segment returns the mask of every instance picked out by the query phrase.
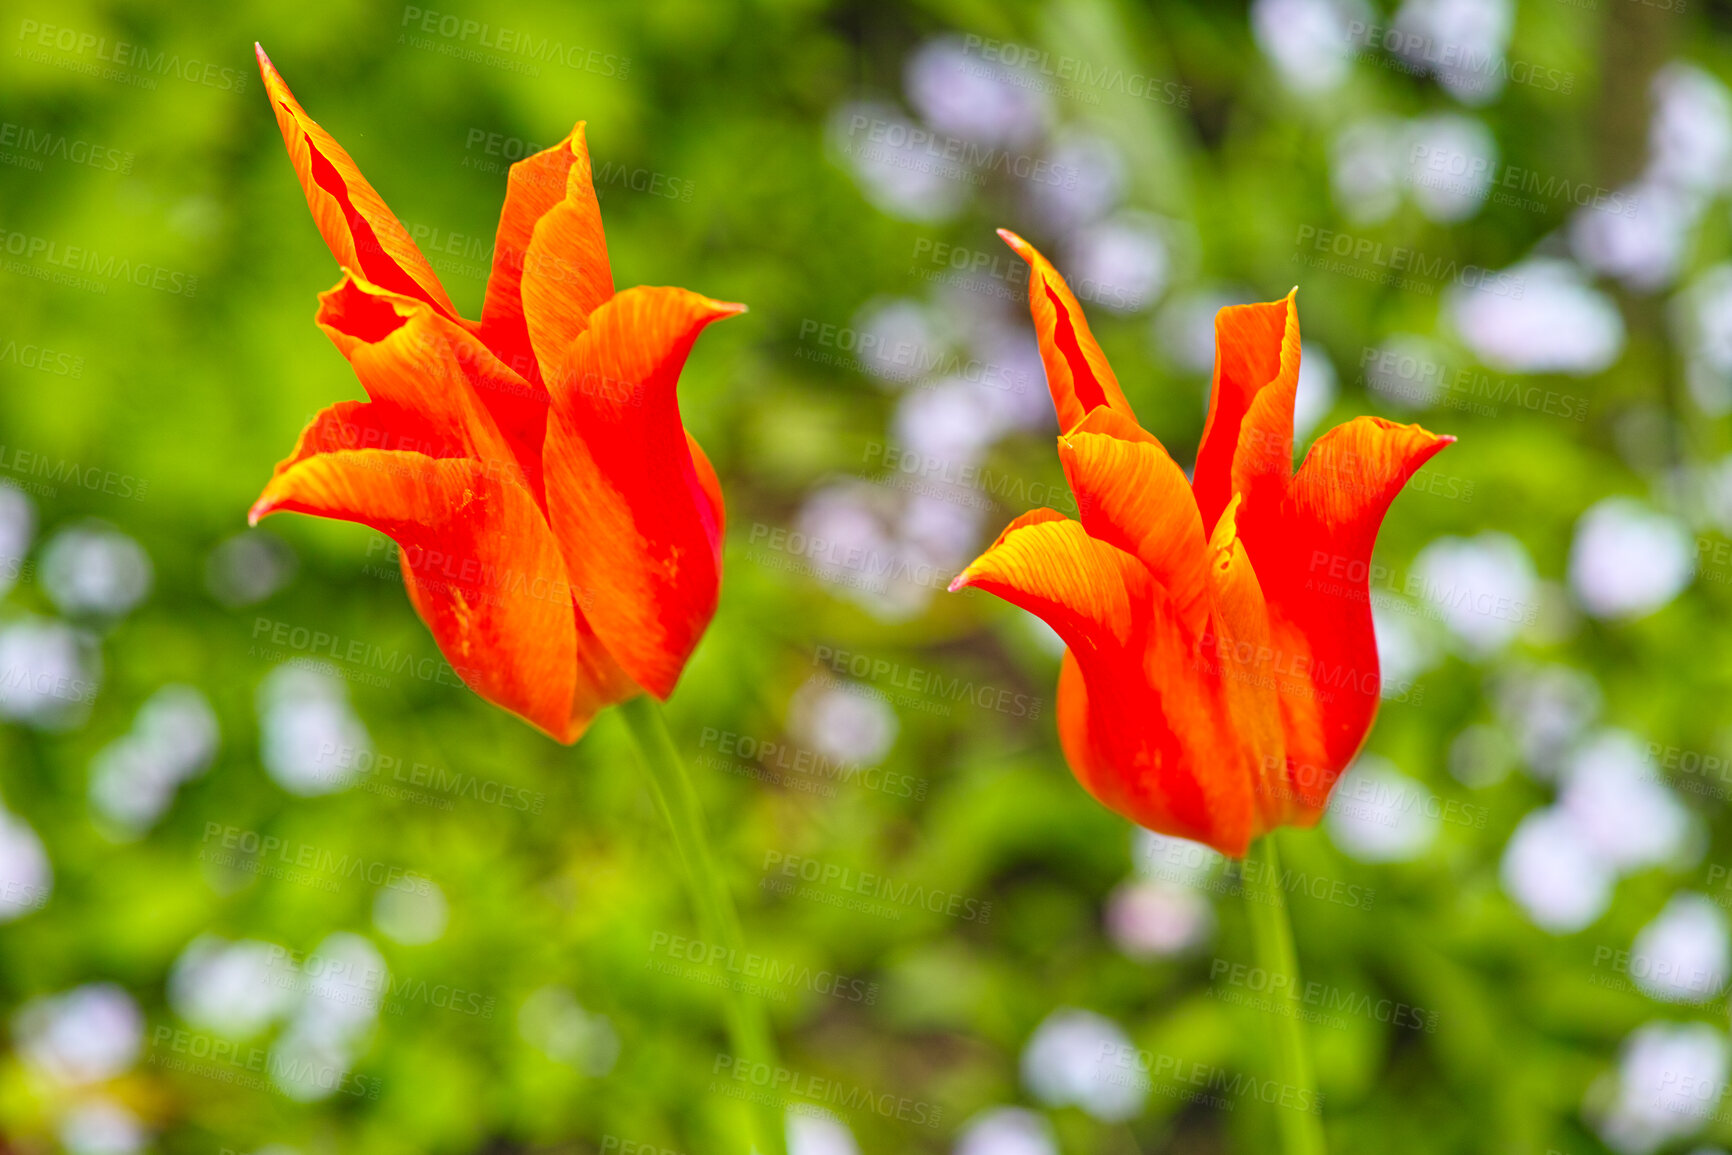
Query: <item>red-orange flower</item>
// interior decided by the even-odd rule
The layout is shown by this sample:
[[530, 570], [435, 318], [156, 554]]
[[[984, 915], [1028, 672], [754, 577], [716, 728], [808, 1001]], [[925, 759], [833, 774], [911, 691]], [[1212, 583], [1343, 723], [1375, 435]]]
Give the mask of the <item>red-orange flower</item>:
[[1216, 363], [1210, 408], [1192, 481], [1136, 420], [1075, 299], [1054, 267], [1022, 238], [1001, 229], [1000, 234], [1030, 266], [1030, 300], [1040, 351], [1062, 431], [1057, 445], [1081, 521], [1042, 508], [1019, 516], [951, 586], [983, 588], [1045, 619], [1067, 644], [1058, 684], [1058, 726], [1066, 758], [1080, 782], [1106, 806], [1150, 829], [1207, 843], [1241, 857], [1253, 838], [1280, 825], [1315, 823], [1334, 782], [1362, 744], [1379, 704], [1381, 685], [1368, 593], [1368, 562], [1385, 511], [1411, 475], [1453, 438], [1371, 417], [1360, 417], [1319, 437], [1296, 474], [1292, 467], [1293, 413], [1300, 345], [1295, 299], [1225, 308], [1216, 316]]
[[473, 690], [562, 741], [575, 741], [596, 711], [641, 691], [666, 699], [718, 604], [723, 505], [716, 473], [682, 424], [674, 390], [688, 352], [705, 325], [744, 309], [676, 288], [637, 287], [615, 294], [581, 121], [562, 142], [512, 166], [480, 322], [462, 319], [409, 234], [336, 141], [305, 113], [260, 48], [258, 56], [265, 87], [315, 221], [344, 274], [336, 287], [321, 295], [316, 321], [351, 363], [370, 400], [341, 402], [316, 415], [251, 510], [250, 520], [284, 509], [363, 523], [397, 541], [408, 595], [452, 666]]

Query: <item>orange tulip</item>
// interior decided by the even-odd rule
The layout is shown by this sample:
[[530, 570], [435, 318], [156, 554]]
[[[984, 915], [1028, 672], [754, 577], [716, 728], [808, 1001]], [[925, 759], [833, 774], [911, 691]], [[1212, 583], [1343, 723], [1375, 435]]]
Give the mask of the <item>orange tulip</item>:
[[1060, 427], [1059, 452], [1081, 521], [1041, 508], [1020, 516], [951, 585], [985, 589], [1043, 618], [1066, 642], [1056, 705], [1061, 743], [1076, 778], [1103, 804], [1143, 826], [1243, 856], [1251, 839], [1278, 826], [1314, 824], [1334, 782], [1362, 745], [1380, 701], [1381, 684], [1368, 592], [1369, 558], [1386, 509], [1412, 474], [1453, 438], [1364, 416], [1320, 436], [1296, 473], [1292, 467], [1293, 413], [1300, 347], [1295, 299], [1225, 308], [1216, 317], [1217, 357], [1209, 412], [1192, 481], [1136, 420], [1075, 299], [1054, 267], [1022, 238], [1002, 229], [999, 234], [1030, 266], [1030, 308]]
[[410, 598], [452, 667], [474, 691], [564, 742], [575, 741], [596, 711], [645, 690], [665, 700], [717, 607], [724, 512], [717, 476], [682, 424], [674, 390], [692, 343], [708, 323], [744, 310], [677, 288], [637, 287], [615, 294], [581, 121], [562, 142], [512, 166], [480, 322], [461, 318], [413, 239], [334, 139], [305, 113], [261, 49], [257, 52], [265, 87], [316, 224], [344, 273], [337, 287], [321, 295], [316, 321], [350, 362], [370, 400], [341, 402], [317, 414], [250, 510], [251, 522], [283, 509], [366, 524], [396, 541]]

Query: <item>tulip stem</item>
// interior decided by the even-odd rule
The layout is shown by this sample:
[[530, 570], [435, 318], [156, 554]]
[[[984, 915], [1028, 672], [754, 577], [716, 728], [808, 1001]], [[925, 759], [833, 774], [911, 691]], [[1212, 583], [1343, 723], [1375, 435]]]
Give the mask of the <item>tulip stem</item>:
[[[741, 925], [723, 876], [716, 870], [696, 793], [684, 762], [672, 739], [659, 704], [647, 693], [621, 703], [618, 711], [628, 727], [646, 768], [657, 804], [667, 822], [704, 933], [736, 958], [746, 955]], [[755, 995], [729, 990], [726, 1002], [727, 1026], [736, 1057], [774, 1070], [777, 1064], [768, 1019], [761, 1001]], [[755, 1111], [756, 1122], [754, 1148], [761, 1155], [783, 1155], [785, 1148], [781, 1111], [772, 1104], [759, 1104]]]
[[1324, 1155], [1325, 1147], [1321, 1119], [1321, 1101], [1317, 1094], [1302, 1024], [1298, 965], [1275, 840], [1272, 834], [1258, 840], [1246, 862], [1242, 882], [1257, 964], [1269, 977], [1275, 1003], [1269, 1016], [1275, 1074], [1281, 1085], [1277, 1111], [1282, 1155]]

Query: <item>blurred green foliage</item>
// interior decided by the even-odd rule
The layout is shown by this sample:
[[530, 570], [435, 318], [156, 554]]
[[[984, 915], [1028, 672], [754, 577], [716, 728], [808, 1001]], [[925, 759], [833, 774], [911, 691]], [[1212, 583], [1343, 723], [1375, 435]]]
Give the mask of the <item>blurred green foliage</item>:
[[[889, 618], [765, 546], [823, 485], [874, 475], [898, 396], [853, 366], [824, 363], [812, 325], [854, 325], [870, 302], [930, 295], [913, 255], [923, 241], [997, 251], [1000, 224], [1048, 244], [1016, 181], [988, 180], [943, 224], [913, 224], [875, 206], [826, 135], [847, 100], [902, 101], [904, 61], [930, 36], [979, 36], [1176, 79], [1188, 101], [1056, 101], [1063, 122], [1111, 139], [1126, 160], [1125, 205], [1167, 221], [1175, 255], [1170, 284], [1272, 300], [1298, 281], [1305, 334], [1340, 367], [1331, 420], [1398, 410], [1354, 379], [1364, 351], [1391, 332], [1439, 333], [1452, 365], [1474, 363], [1438, 321], [1444, 297], [1304, 268], [1294, 238], [1310, 225], [1500, 270], [1560, 236], [1569, 208], [1487, 206], [1466, 222], [1436, 223], [1408, 204], [1377, 225], [1347, 224], [1330, 192], [1330, 142], [1355, 117], [1454, 108], [1437, 83], [1365, 60], [1328, 96], [1295, 98], [1258, 50], [1242, 5], [1110, 2], [465, 3], [459, 16], [582, 45], [587, 64], [527, 74], [416, 46], [408, 8], [329, 0], [295, 4], [6, 2], [0, 26], [0, 119], [123, 153], [125, 172], [64, 160], [0, 168], [0, 229], [166, 269], [196, 291], [51, 283], [35, 254], [0, 270], [0, 339], [75, 357], [78, 373], [0, 362], [0, 443], [145, 482], [136, 500], [77, 483], [36, 487], [38, 539], [95, 518], [139, 541], [155, 569], [148, 600], [116, 622], [90, 622], [103, 672], [87, 717], [67, 729], [0, 727], [0, 798], [41, 837], [54, 874], [47, 905], [0, 926], [0, 1009], [99, 981], [123, 987], [145, 1017], [140, 1058], [100, 1089], [146, 1124], [152, 1149], [175, 1155], [287, 1145], [301, 1152], [608, 1151], [622, 1138], [691, 1153], [732, 1150], [741, 1110], [716, 1068], [726, 1052], [715, 967], [657, 968], [693, 924], [670, 849], [622, 727], [605, 715], [574, 749], [562, 749], [443, 678], [339, 668], [375, 753], [515, 787], [533, 811], [448, 791], [394, 798], [381, 768], [336, 794], [297, 798], [262, 769], [258, 691], [304, 627], [426, 664], [438, 656], [373, 535], [355, 526], [283, 516], [266, 526], [299, 559], [293, 579], [260, 603], [230, 607], [211, 595], [206, 569], [310, 414], [360, 389], [311, 320], [315, 296], [338, 276], [309, 219], [251, 62], [254, 39], [429, 248], [459, 309], [476, 316], [508, 148], [556, 139], [583, 118], [596, 162], [663, 176], [663, 193], [604, 185], [602, 204], [617, 284], [679, 284], [752, 310], [703, 336], [681, 382], [682, 412], [723, 477], [731, 526], [722, 607], [670, 707], [755, 950], [776, 961], [859, 979], [859, 999], [786, 983], [771, 1009], [789, 1070], [921, 1104], [934, 1126], [871, 1107], [841, 1114], [864, 1151], [945, 1151], [976, 1112], [1010, 1103], [1046, 1110], [1064, 1152], [1271, 1150], [1271, 1111], [1245, 1095], [1219, 1106], [1156, 1092], [1128, 1123], [1038, 1103], [1019, 1070], [1027, 1040], [1056, 1007], [1084, 1007], [1120, 1023], [1136, 1048], [1225, 1071], [1263, 1071], [1259, 1014], [1219, 997], [1211, 967], [1250, 956], [1242, 910], [1224, 893], [1209, 945], [1173, 958], [1131, 959], [1106, 932], [1108, 895], [1135, 872], [1132, 831], [1077, 788], [1059, 755], [1050, 709], [1058, 659], [1021, 614], [985, 596], [936, 594]], [[1369, 908], [1295, 898], [1295, 931], [1307, 979], [1428, 1009], [1435, 1031], [1355, 1017], [1312, 1034], [1336, 1151], [1600, 1151], [1582, 1105], [1632, 1029], [1655, 1017], [1725, 1023], [1725, 1001], [1666, 1007], [1609, 974], [1597, 950], [1621, 950], [1678, 887], [1708, 887], [1708, 866], [1638, 872], [1587, 931], [1548, 935], [1500, 890], [1498, 867], [1513, 827], [1554, 791], [1520, 772], [1476, 791], [1450, 775], [1447, 752], [1464, 727], [1494, 723], [1490, 664], [1455, 655], [1422, 676], [1420, 697], [1386, 704], [1369, 745], [1444, 800], [1483, 808], [1483, 825], [1449, 823], [1415, 862], [1356, 862], [1319, 830], [1282, 837], [1289, 866], [1376, 894]], [[1472, 485], [1471, 501], [1410, 492], [1393, 507], [1377, 557], [1400, 572], [1436, 536], [1499, 529], [1521, 540], [1547, 583], [1547, 613], [1505, 659], [1570, 664], [1599, 681], [1606, 719], [1669, 746], [1722, 749], [1727, 588], [1705, 581], [1643, 620], [1608, 625], [1570, 610], [1562, 582], [1577, 516], [1607, 494], [1662, 495], [1667, 477], [1727, 449], [1725, 423], [1690, 411], [1665, 311], [1651, 297], [1613, 288], [1629, 331], [1626, 352], [1603, 373], [1538, 381], [1589, 402], [1581, 423], [1512, 406], [1486, 417], [1440, 407], [1415, 418], [1461, 439], [1431, 470]], [[485, 1014], [394, 997], [352, 1065], [365, 1090], [308, 1101], [176, 1066], [189, 1026], [169, 1002], [170, 969], [201, 933], [307, 952], [338, 930], [369, 936], [394, 977], [478, 994]], [[1612, 188], [1640, 169], [1652, 68], [1680, 56], [1722, 75], [1732, 63], [1724, 8], [1664, 13], [1620, 0], [1592, 7], [1522, 3], [1509, 54], [1570, 71], [1570, 93], [1514, 85], [1477, 110], [1507, 162]], [[721, 751], [740, 738], [799, 750], [790, 704], [838, 651], [1003, 691], [1038, 708], [991, 709], [889, 684], [898, 730], [880, 766], [893, 786], [814, 792], [802, 772]], [[195, 685], [213, 704], [222, 738], [215, 761], [137, 838], [107, 832], [91, 810], [91, 763], [165, 683]], [[211, 865], [229, 830], [391, 865], [435, 881], [449, 904], [443, 935], [414, 946], [375, 931], [379, 886], [351, 876], [332, 888]], [[1186, 463], [1201, 433], [1205, 379], [1158, 340], [1157, 307], [1089, 316], [1142, 420]], [[880, 918], [766, 888], [791, 855], [991, 905], [974, 919], [907, 907]], [[94, 1090], [45, 1082], [16, 1046], [0, 1053], [0, 1130], [16, 1150], [55, 1150], [58, 1119]], [[201, 62], [190, 74], [84, 75], [97, 49], [25, 51], [43, 24]], [[1063, 486], [1048, 429], [1000, 438], [987, 465], [1028, 485]], [[53, 616], [36, 553], [3, 613]], [[1732, 248], [1722, 207], [1701, 226], [1687, 268], [1707, 268]], [[1692, 796], [1718, 862], [1732, 833], [1717, 800]], [[997, 499], [964, 557], [1029, 502]], [[576, 1051], [536, 1045], [555, 1018]]]

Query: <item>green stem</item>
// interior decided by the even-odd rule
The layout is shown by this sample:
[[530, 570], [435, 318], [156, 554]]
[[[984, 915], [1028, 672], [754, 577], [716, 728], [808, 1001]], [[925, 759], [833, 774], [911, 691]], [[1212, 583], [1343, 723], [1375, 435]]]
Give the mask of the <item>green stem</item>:
[[[618, 709], [630, 731], [649, 774], [652, 791], [667, 822], [704, 932], [736, 958], [745, 956], [742, 929], [724, 878], [716, 869], [693, 785], [669, 732], [658, 702], [646, 693], [623, 702]], [[754, 996], [731, 990], [726, 1001], [727, 1026], [737, 1058], [776, 1067], [772, 1036], [762, 1002]], [[774, 1104], [758, 1104], [754, 1112], [756, 1123], [755, 1150], [764, 1155], [784, 1155], [783, 1113]]]
[[[1273, 834], [1259, 839], [1246, 863], [1242, 883], [1258, 966], [1268, 974], [1276, 1003], [1271, 1019], [1275, 1075], [1283, 1086], [1277, 1110], [1283, 1155], [1324, 1155], [1325, 1149], [1318, 1098], [1300, 1016], [1299, 974], [1277, 851]], [[1286, 1107], [1290, 1087], [1295, 1107]]]

